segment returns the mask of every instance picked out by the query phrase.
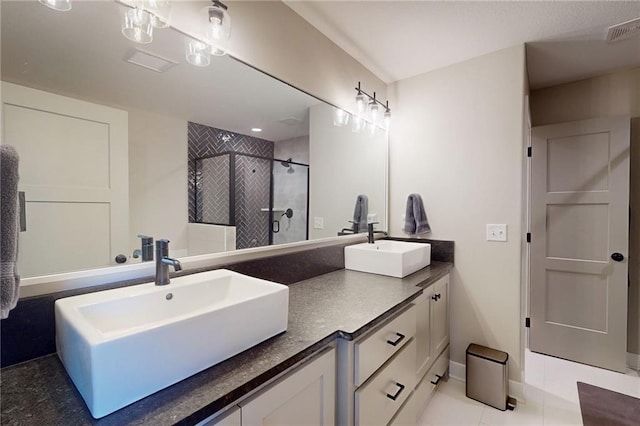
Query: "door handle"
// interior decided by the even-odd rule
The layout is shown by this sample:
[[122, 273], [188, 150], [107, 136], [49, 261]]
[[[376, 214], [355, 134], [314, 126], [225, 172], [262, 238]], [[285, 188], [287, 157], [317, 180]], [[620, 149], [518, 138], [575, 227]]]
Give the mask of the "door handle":
[[394, 395], [388, 394], [386, 394], [387, 397], [392, 400], [395, 401], [399, 396], [402, 392], [404, 390], [405, 386], [401, 384], [396, 382], [395, 385], [398, 386], [398, 389]]
[[398, 345], [406, 336], [401, 333], [396, 332], [396, 334], [398, 337], [395, 341], [387, 340], [387, 343], [394, 347]]
[[624, 255], [620, 253], [616, 252], [611, 255], [611, 259], [617, 262], [620, 262], [624, 260]]

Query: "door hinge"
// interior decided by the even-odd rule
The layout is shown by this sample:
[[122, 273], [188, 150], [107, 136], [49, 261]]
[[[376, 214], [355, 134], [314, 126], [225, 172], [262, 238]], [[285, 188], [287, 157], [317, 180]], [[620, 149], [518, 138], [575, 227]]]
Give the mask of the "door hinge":
[[528, 317], [526, 318], [525, 319], [525, 326], [526, 328], [530, 328], [530, 318]]
[[532, 157], [532, 147], [527, 147], [527, 157]]
[[527, 243], [531, 243], [531, 233], [527, 233], [526, 235], [526, 239]]

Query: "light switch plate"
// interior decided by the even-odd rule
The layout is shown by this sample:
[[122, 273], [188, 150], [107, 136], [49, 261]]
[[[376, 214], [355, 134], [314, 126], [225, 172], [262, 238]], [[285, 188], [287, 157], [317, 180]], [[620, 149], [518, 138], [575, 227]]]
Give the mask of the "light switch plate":
[[324, 227], [324, 222], [323, 217], [314, 217], [314, 229], [323, 229]]
[[486, 237], [487, 241], [494, 241], [507, 242], [507, 224], [486, 224]]

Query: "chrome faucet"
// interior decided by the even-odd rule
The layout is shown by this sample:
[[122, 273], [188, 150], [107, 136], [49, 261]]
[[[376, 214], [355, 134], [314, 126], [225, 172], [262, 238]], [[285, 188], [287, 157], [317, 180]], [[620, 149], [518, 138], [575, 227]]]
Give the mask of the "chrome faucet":
[[166, 285], [170, 283], [169, 274], [169, 266], [173, 267], [175, 271], [181, 271], [181, 264], [177, 259], [173, 259], [168, 257], [169, 250], [168, 245], [170, 240], [162, 239], [156, 241], [156, 251], [155, 255], [156, 259], [156, 268], [155, 285]]
[[141, 249], [134, 250], [133, 254], [133, 258], [142, 257], [142, 262], [151, 261], [154, 259], [153, 248], [153, 237], [150, 237], [143, 235], [138, 234], [138, 238], [141, 238]]

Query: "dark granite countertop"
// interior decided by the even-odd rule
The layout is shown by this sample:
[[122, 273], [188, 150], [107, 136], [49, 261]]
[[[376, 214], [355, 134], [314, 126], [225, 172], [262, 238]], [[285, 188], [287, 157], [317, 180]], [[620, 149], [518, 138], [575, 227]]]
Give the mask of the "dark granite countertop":
[[229, 359], [98, 420], [93, 419], [82, 398], [67, 375], [58, 357], [54, 354], [5, 368], [0, 371], [1, 425], [171, 425], [176, 424], [191, 425], [203, 420], [239, 399], [297, 363], [325, 347], [338, 337], [350, 340], [356, 338], [388, 317], [419, 295], [421, 290], [417, 285], [428, 286], [451, 270], [451, 263], [433, 262], [431, 266], [402, 279], [345, 270], [336, 271], [290, 285], [289, 322], [287, 331]]

